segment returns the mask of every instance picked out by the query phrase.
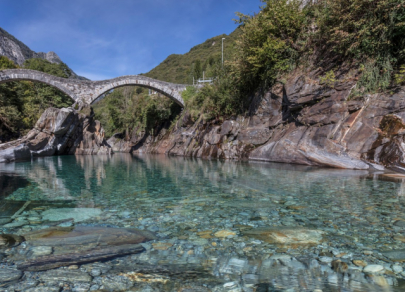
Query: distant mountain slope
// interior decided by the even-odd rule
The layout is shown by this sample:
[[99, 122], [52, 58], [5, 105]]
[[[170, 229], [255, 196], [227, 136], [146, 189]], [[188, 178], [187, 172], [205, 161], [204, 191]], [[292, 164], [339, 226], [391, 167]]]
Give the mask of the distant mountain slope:
[[227, 61], [231, 56], [236, 44], [237, 39], [240, 34], [240, 30], [237, 29], [229, 35], [223, 34], [207, 40], [203, 43], [194, 47], [187, 53], [182, 55], [178, 54], [173, 54], [169, 56], [160, 64], [149, 72], [145, 74], [146, 76], [160, 80], [169, 82], [187, 84], [192, 84], [193, 80], [193, 66], [199, 59], [204, 69], [209, 59], [214, 59], [220, 62], [222, 47], [222, 38], [225, 38], [224, 43], [224, 57]]
[[[43, 53], [45, 52], [36, 52], [32, 51], [29, 47], [17, 39], [6, 31], [0, 27], [0, 56], [2, 55], [13, 61], [16, 64], [20, 66], [28, 59], [37, 58], [46, 60], [52, 63], [63, 63], [57, 54], [53, 52]], [[72, 74], [70, 78], [81, 79], [87, 79], [77, 75], [69, 68]]]

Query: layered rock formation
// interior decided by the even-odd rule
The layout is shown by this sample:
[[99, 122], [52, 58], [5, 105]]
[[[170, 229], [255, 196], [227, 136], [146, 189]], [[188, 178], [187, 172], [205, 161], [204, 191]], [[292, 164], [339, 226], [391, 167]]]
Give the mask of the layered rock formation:
[[349, 78], [343, 75], [339, 77], [337, 82], [330, 87], [319, 83], [319, 74], [308, 72], [304, 73], [297, 71], [289, 77], [284, 85], [277, 85], [265, 94], [259, 94], [252, 99], [249, 115], [236, 117], [222, 122], [216, 121], [205, 122], [201, 120], [193, 123], [186, 112], [178, 122], [174, 130], [169, 132], [167, 125], [154, 131], [155, 135], [150, 135], [146, 133], [134, 134], [126, 139], [115, 136], [108, 141], [115, 151], [162, 153], [185, 156], [227, 159], [245, 159], [353, 169], [374, 169], [381, 170], [385, 168], [405, 173], [405, 92], [403, 88], [397, 88], [391, 92], [364, 96], [360, 98], [351, 99], [350, 94], [356, 83], [356, 78]]
[[104, 131], [99, 121], [93, 119], [93, 113], [91, 112], [87, 115], [78, 112], [71, 108], [64, 108], [60, 109], [54, 108], [48, 108], [42, 115], [32, 130], [25, 136], [21, 139], [7, 143], [0, 144], [0, 162], [8, 162], [18, 160], [26, 160], [32, 157], [71, 154], [87, 155], [88, 154], [112, 154], [111, 149], [106, 142], [104, 138]]

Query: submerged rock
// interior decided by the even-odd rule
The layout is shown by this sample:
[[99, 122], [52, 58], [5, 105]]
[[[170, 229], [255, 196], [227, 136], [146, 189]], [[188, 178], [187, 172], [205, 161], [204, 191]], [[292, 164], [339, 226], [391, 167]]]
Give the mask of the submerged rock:
[[7, 269], [0, 269], [0, 287], [11, 282], [19, 280], [22, 276], [23, 273], [22, 272], [18, 270], [11, 269], [5, 268]]
[[[28, 246], [32, 246], [33, 258], [18, 265], [18, 269], [23, 270], [36, 271], [53, 269], [57, 267], [75, 265], [113, 258], [119, 256], [138, 253], [144, 250], [140, 243], [156, 239], [155, 235], [147, 231], [127, 228], [113, 228], [77, 226], [79, 227], [59, 227], [44, 229], [28, 233], [24, 235]], [[35, 257], [35, 251], [37, 251], [37, 257]], [[53, 254], [49, 254], [53, 251]]]
[[399, 250], [382, 251], [381, 253], [390, 260], [396, 262], [405, 262], [405, 250], [403, 249]]
[[81, 245], [94, 245], [91, 247], [110, 246], [114, 246], [126, 244], [133, 244], [145, 242], [156, 238], [153, 234], [147, 231], [130, 228], [120, 228], [98, 227], [77, 226], [75, 227], [58, 227], [39, 230], [24, 234], [24, 237], [29, 244], [35, 246], [59, 246], [68, 249], [68, 246], [74, 246], [75, 250], [89, 248]]
[[51, 209], [47, 210], [42, 213], [42, 219], [45, 220], [54, 221], [58, 221], [68, 219], [72, 219], [76, 222], [79, 222], [87, 220], [91, 218], [99, 216], [101, 214], [101, 210], [96, 208], [54, 208], [56, 209]]
[[302, 228], [284, 228], [273, 227], [269, 228], [260, 228], [243, 231], [243, 234], [247, 236], [253, 237], [271, 244], [292, 245], [299, 244], [306, 245], [310, 245], [319, 244], [322, 240], [325, 233], [324, 231], [312, 229]]
[[64, 270], [51, 270], [53, 271], [48, 271], [40, 275], [40, 279], [45, 282], [53, 282], [57, 281], [70, 282], [76, 283], [77, 282], [89, 282], [93, 279], [90, 275], [85, 272], [80, 271]]

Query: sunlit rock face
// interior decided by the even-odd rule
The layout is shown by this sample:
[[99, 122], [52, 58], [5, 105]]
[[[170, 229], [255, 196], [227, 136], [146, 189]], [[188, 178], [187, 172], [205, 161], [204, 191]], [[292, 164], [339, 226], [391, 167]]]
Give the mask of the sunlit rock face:
[[32, 130], [25, 136], [21, 139], [0, 145], [0, 162], [6, 162], [29, 159], [32, 157], [71, 154], [85, 155], [100, 154], [112, 154], [111, 149], [106, 142], [104, 138], [104, 131], [99, 121], [93, 119], [92, 113], [89, 115], [81, 114], [71, 108], [64, 108], [60, 109], [52, 108], [48, 108], [42, 115]]
[[170, 131], [170, 125], [162, 125], [154, 130], [154, 134], [142, 133], [142, 137], [130, 136], [126, 139], [109, 139], [114, 151], [133, 152], [165, 153], [171, 155], [226, 159], [244, 159], [352, 169], [377, 170], [389, 169], [400, 172], [405, 172], [405, 88], [398, 88], [390, 92], [362, 96], [354, 99], [350, 94], [356, 83], [356, 79], [347, 77], [342, 73], [341, 77], [332, 87], [319, 83], [319, 74], [296, 71], [291, 74], [284, 85], [278, 84], [265, 93], [253, 96], [248, 114], [223, 121], [216, 120], [192, 122], [187, 111]]

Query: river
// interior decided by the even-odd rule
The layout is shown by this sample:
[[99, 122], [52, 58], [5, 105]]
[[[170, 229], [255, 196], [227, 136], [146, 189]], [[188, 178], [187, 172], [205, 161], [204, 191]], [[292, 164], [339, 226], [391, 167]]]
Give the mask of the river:
[[112, 258], [39, 271], [17, 272], [18, 265], [44, 256], [48, 258], [62, 252], [65, 247], [59, 242], [57, 247], [43, 240], [41, 245], [28, 240], [0, 249], [0, 289], [34, 289], [59, 287], [60, 291], [95, 291], [101, 289], [110, 291], [247, 291], [403, 291], [405, 251], [405, 179], [389, 177], [381, 173], [311, 167], [285, 164], [207, 160], [151, 155], [114, 154], [113, 156], [65, 156], [40, 158], [25, 162], [0, 164], [0, 233], [28, 236], [34, 232], [56, 228], [78, 230], [123, 230], [137, 229], [151, 232], [157, 238], [142, 243], [142, 252]]

